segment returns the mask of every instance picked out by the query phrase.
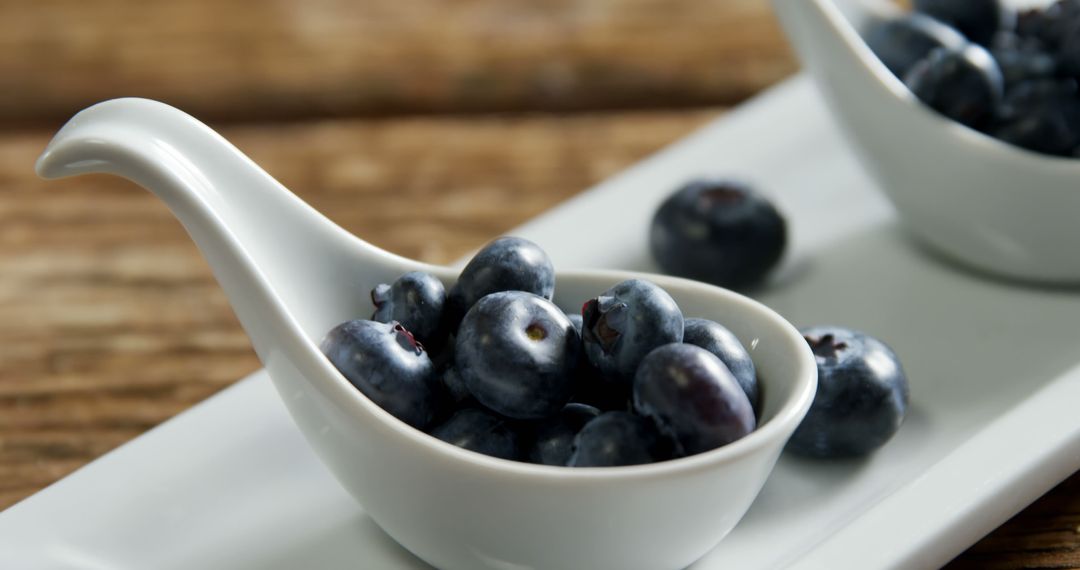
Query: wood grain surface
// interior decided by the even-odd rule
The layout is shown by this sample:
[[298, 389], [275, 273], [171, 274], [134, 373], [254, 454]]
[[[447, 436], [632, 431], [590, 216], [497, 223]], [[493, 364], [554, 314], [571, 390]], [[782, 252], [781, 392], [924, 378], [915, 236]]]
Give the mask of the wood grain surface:
[[[765, 0], [342, 0], [276, 1], [0, 0], [0, 509], [7, 507], [260, 367], [203, 258], [159, 200], [123, 181], [98, 176], [46, 183], [33, 176], [32, 164], [53, 131], [76, 110], [103, 98], [125, 95], [149, 96], [175, 104], [208, 121], [285, 184], [346, 228], [391, 251], [433, 262], [449, 261], [691, 131], [733, 104], [795, 70]], [[1076, 474], [948, 565], [951, 569], [1080, 568], [1080, 476]]]
[[301, 2], [252, 0], [186, 0], [179, 2], [123, 0], [6, 0], [0, 8], [0, 122], [56, 118], [58, 109], [68, 114], [100, 99], [134, 94], [164, 100], [205, 119], [266, 119], [396, 113], [674, 106], [735, 102], [791, 72], [795, 67], [765, 0], [309, 0]]

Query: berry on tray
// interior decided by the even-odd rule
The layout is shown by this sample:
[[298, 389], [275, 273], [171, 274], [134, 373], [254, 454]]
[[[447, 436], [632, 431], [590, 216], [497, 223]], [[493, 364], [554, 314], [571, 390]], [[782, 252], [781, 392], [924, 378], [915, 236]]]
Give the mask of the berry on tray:
[[882, 342], [861, 332], [839, 327], [814, 327], [801, 331], [816, 356], [818, 372], [818, 387], [814, 401], [808, 413], [789, 441], [787, 449], [801, 455], [822, 458], [848, 457], [865, 455], [884, 445], [898, 430], [906, 414], [909, 397], [907, 380], [896, 354]]
[[742, 288], [759, 282], [780, 260], [787, 241], [786, 222], [771, 202], [744, 183], [723, 179], [701, 179], [684, 184], [662, 203], [653, 218], [650, 231], [650, 248], [653, 258], [664, 272], [729, 288]]

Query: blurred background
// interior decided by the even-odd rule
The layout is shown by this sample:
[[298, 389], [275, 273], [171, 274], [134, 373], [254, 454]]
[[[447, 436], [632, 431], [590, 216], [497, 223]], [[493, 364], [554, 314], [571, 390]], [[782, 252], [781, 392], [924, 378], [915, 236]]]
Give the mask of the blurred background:
[[724, 110], [794, 73], [797, 67], [765, 0], [187, 0], [0, 0], [0, 511], [260, 367], [202, 256], [161, 202], [132, 184], [115, 178], [88, 177], [49, 183], [37, 180], [31, 166], [51, 136], [73, 113], [100, 100], [121, 96], [147, 97], [170, 103], [207, 122], [293, 191], [346, 228], [385, 249], [429, 262], [449, 262], [723, 114]]

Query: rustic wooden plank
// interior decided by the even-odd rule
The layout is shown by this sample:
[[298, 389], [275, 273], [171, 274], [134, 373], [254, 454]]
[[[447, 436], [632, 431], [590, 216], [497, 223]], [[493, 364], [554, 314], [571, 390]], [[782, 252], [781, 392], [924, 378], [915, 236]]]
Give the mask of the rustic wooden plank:
[[311, 0], [303, 2], [188, 0], [181, 2], [133, 2], [129, 0], [17, 0], [0, 3], [0, 122], [59, 121], [95, 101], [120, 96], [143, 96], [167, 101], [206, 119], [254, 119], [425, 112], [677, 106], [736, 102], [793, 71], [795, 66], [766, 0], [455, 0]]

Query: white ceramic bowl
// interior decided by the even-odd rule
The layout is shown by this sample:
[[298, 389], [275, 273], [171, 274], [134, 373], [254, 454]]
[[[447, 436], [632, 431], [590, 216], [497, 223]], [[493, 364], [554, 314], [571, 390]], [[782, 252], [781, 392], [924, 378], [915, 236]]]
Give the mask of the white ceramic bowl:
[[858, 34], [868, 22], [888, 12], [888, 6], [869, 0], [773, 0], [774, 7], [799, 57], [814, 79], [862, 162], [894, 204], [908, 228], [925, 243], [958, 263], [988, 273], [1018, 280], [1080, 284], [1080, 222], [1080, 160], [1038, 154], [1002, 142], [937, 114], [923, 104], [879, 61]]
[[[575, 469], [534, 465], [493, 458], [460, 449], [415, 430], [379, 408], [344, 379], [316, 347], [321, 337], [340, 321], [372, 314], [368, 290], [409, 270], [429, 270], [449, 285], [456, 279], [456, 270], [426, 265], [389, 254], [343, 231], [298, 199], [205, 125], [170, 107], [147, 100], [125, 99], [103, 103], [79, 113], [59, 132], [39, 160], [38, 172], [49, 178], [101, 171], [130, 178], [164, 199], [205, 254], [295, 422], [324, 463], [381, 528], [415, 554], [441, 569], [672, 569], [686, 566], [710, 550], [734, 527], [759, 492], [789, 436], [805, 414], [816, 390], [816, 365], [810, 349], [794, 327], [764, 305], [728, 291], [695, 282], [660, 276], [646, 276], [669, 291], [687, 315], [712, 318], [728, 326], [750, 349], [761, 378], [765, 405], [759, 429], [728, 446], [692, 457], [644, 466]], [[556, 302], [567, 310], [579, 310], [582, 302], [635, 273], [583, 271], [557, 273]]]

